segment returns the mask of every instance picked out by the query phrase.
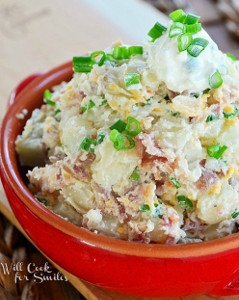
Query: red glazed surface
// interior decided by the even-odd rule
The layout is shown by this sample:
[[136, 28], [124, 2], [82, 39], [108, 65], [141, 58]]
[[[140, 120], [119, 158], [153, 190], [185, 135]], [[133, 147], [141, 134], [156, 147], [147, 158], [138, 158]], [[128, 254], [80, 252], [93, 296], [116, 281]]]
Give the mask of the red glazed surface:
[[[212, 241], [194, 244], [182, 245], [168, 245], [142, 244], [118, 240], [98, 235], [87, 230], [74, 225], [57, 216], [39, 203], [30, 193], [20, 177], [15, 152], [14, 142], [17, 136], [22, 130], [33, 109], [40, 106], [42, 102], [42, 96], [45, 89], [61, 82], [70, 80], [72, 73], [72, 63], [67, 63], [44, 74], [26, 79], [11, 96], [10, 100], [11, 104], [3, 121], [1, 131], [1, 154], [0, 175], [10, 204], [16, 217], [26, 232], [39, 248], [44, 252], [54, 261], [65, 269], [78, 277], [100, 286], [123, 293], [145, 296], [151, 296], [172, 297], [203, 293], [210, 293], [224, 295], [232, 295], [239, 294], [239, 234], [234, 234], [230, 236]], [[18, 120], [16, 116], [23, 108], [27, 108], [29, 112], [25, 120]]]

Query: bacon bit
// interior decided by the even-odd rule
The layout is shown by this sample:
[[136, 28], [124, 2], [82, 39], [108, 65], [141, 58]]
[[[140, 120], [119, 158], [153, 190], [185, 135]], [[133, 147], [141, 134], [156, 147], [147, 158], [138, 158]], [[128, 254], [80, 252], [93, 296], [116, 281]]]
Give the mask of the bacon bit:
[[176, 243], [176, 239], [174, 237], [168, 236], [166, 240], [165, 239], [165, 244], [170, 244], [171, 245]]
[[203, 167], [201, 167], [202, 173], [200, 177], [196, 183], [195, 183], [198, 189], [202, 190], [200, 191], [205, 191], [209, 189], [218, 179], [218, 177], [216, 173]]
[[163, 162], [164, 163], [168, 161], [167, 157], [166, 157], [161, 149], [157, 144], [155, 140], [149, 134], [141, 133], [136, 137], [136, 147], [138, 154], [141, 159], [141, 165], [144, 167], [151, 167], [153, 166], [155, 161]]
[[171, 100], [177, 96], [179, 95], [179, 93], [169, 90], [168, 92], [168, 96], [170, 99]]
[[138, 234], [135, 238], [134, 236], [133, 241], [144, 243], [148, 243], [146, 244], [150, 243], [150, 238], [145, 235], [147, 234], [143, 233], [140, 233], [142, 234]]
[[86, 94], [82, 91], [79, 92], [79, 93], [82, 99], [83, 100], [86, 96]]
[[77, 156], [74, 162], [76, 164], [82, 163], [86, 165], [88, 165], [92, 164], [96, 157], [97, 156], [93, 153], [90, 153], [80, 152]]
[[159, 181], [156, 181], [156, 193], [158, 196], [163, 194], [164, 190], [164, 187], [163, 187], [165, 183], [165, 180], [163, 179]]
[[114, 216], [118, 217], [120, 222], [123, 222], [127, 216], [125, 212], [125, 209], [123, 204], [119, 202], [115, 196], [107, 190], [105, 189], [101, 186], [94, 182], [92, 184], [93, 191], [95, 192], [96, 202], [97, 208], [107, 214], [109, 213]]

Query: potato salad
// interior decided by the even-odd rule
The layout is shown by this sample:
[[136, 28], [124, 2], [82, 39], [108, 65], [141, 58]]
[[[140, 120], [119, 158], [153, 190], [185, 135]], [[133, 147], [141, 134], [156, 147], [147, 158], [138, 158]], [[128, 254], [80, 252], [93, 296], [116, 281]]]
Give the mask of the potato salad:
[[70, 82], [65, 82], [44, 92], [42, 106], [34, 110], [23, 131], [16, 141], [16, 149], [21, 165], [28, 167], [29, 189], [40, 202], [55, 213], [73, 223], [93, 232], [115, 238], [146, 243], [163, 243], [170, 244], [199, 242], [222, 237], [238, 231], [239, 212], [239, 64], [234, 55], [221, 53], [216, 44], [202, 28], [199, 15], [187, 14], [181, 9], [170, 14], [170, 20], [166, 27], [158, 22], [148, 32], [149, 40], [139, 45], [128, 46], [119, 41], [103, 51], [97, 51], [85, 56], [77, 56], [73, 58], [74, 75]]

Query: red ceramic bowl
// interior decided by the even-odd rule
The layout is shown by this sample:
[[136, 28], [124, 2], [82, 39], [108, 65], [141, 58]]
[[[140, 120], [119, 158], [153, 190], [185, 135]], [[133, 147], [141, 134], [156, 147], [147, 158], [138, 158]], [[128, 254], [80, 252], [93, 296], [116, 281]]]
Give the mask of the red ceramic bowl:
[[[173, 297], [204, 293], [224, 295], [232, 295], [239, 294], [239, 233], [227, 237], [207, 242], [183, 245], [167, 245], [143, 244], [118, 240], [93, 233], [83, 228], [78, 227], [57, 216], [38, 202], [28, 190], [20, 175], [14, 144], [17, 135], [22, 132], [23, 128], [33, 109], [41, 106], [42, 102], [43, 91], [63, 81], [68, 81], [72, 76], [72, 63], [67, 63], [39, 76], [25, 80], [11, 97], [11, 103], [2, 124], [1, 133], [1, 164], [0, 172], [3, 185], [14, 214], [28, 235], [41, 250], [56, 263], [73, 274], [96, 285], [123, 293], [145, 296]], [[25, 120], [19, 120], [15, 116], [25, 108], [29, 110]]]

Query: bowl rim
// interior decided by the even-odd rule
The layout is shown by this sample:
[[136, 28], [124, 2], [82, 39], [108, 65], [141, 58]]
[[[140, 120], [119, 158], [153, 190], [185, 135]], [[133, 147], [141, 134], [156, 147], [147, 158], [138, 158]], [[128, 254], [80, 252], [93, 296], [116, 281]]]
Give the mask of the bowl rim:
[[15, 96], [15, 100], [8, 109], [2, 122], [0, 141], [1, 145], [0, 149], [1, 175], [7, 178], [8, 183], [18, 197], [31, 212], [48, 224], [70, 236], [90, 246], [96, 247], [115, 253], [132, 256], [156, 258], [185, 258], [205, 256], [218, 254], [226, 251], [239, 249], [239, 233], [235, 233], [225, 237], [199, 243], [169, 245], [163, 244], [146, 244], [135, 242], [121, 240], [95, 233], [74, 224], [57, 215], [40, 203], [30, 192], [24, 183], [16, 166], [16, 160], [15, 151], [10, 152], [11, 147], [15, 147], [15, 142], [9, 139], [8, 134], [11, 129], [13, 122], [17, 122], [16, 114], [21, 110], [25, 98], [30, 97], [32, 92], [38, 87], [45, 87], [51, 78], [57, 78], [65, 74], [73, 74], [72, 67], [72, 62], [70, 61], [41, 74], [35, 79], [30, 82], [19, 94]]

